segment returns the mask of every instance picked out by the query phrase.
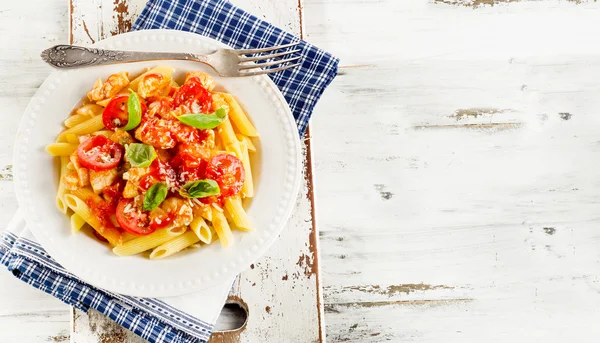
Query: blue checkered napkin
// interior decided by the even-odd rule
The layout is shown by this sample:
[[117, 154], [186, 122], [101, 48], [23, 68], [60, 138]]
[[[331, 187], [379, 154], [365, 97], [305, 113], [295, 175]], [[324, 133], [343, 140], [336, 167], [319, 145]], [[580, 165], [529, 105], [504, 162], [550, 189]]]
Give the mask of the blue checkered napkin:
[[[145, 8], [134, 25], [133, 30], [152, 29], [172, 29], [192, 32], [213, 38], [237, 49], [260, 48], [274, 46], [299, 41], [296, 37], [236, 7], [224, 0], [151, 0]], [[301, 57], [302, 65], [295, 68], [274, 73], [269, 75], [287, 100], [296, 121], [300, 135], [304, 133], [315, 105], [325, 89], [330, 84], [337, 74], [338, 59], [326, 52], [302, 40], [299, 46]]]
[[[76, 308], [85, 312], [92, 308], [143, 338], [153, 343], [204, 343], [208, 341], [213, 330], [214, 320], [210, 323], [191, 316], [180, 310], [166, 303], [167, 299], [136, 298], [113, 293], [98, 289], [85, 283], [56, 263], [35, 240], [27, 228], [21, 215], [18, 210], [7, 228], [0, 236], [0, 263], [6, 267], [19, 279], [47, 293]], [[217, 316], [220, 311], [222, 303], [213, 310]], [[195, 302], [195, 306], [202, 306], [201, 302]], [[227, 294], [223, 294], [223, 302]]]

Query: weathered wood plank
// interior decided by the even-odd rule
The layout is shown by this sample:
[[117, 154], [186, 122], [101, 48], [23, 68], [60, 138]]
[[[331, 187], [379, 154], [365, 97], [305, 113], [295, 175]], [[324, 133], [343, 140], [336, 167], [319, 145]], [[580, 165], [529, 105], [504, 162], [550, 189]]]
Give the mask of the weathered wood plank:
[[[313, 144], [322, 258], [328, 342], [548, 341], [586, 341], [597, 334], [598, 311], [598, 217], [600, 177], [596, 171], [600, 130], [597, 74], [600, 70], [599, 47], [586, 44], [599, 34], [600, 4], [577, 4], [554, 1], [524, 2], [472, 8], [427, 2], [384, 1], [370, 7], [361, 2], [307, 0], [305, 5], [307, 39], [339, 55], [346, 67], [320, 103], [313, 125]], [[322, 13], [337, 13], [325, 18]]]
[[[341, 73], [318, 106], [312, 130], [323, 274], [328, 342], [441, 341], [588, 341], [597, 333], [598, 309], [597, 178], [595, 171], [598, 125], [598, 49], [593, 43], [600, 33], [597, 21], [600, 4], [591, 2], [524, 1], [473, 8], [426, 1], [413, 2], [379, 1], [376, 7], [365, 1], [307, 0], [304, 8], [307, 39], [342, 57]], [[14, 128], [30, 97], [49, 71], [35, 58], [40, 47], [64, 38], [59, 26], [68, 22], [63, 1], [52, 0], [27, 11], [27, 18], [18, 16], [26, 5], [13, 2], [0, 5], [0, 38], [4, 48], [0, 54], [0, 104], [16, 117], [3, 117], [0, 140], [7, 148], [0, 150], [0, 169], [10, 164]], [[57, 301], [0, 274], [0, 292], [16, 296], [0, 298], [0, 340], [10, 342], [19, 333], [20, 343], [65, 338], [66, 319]], [[275, 21], [278, 12], [292, 13], [296, 5], [288, 1], [265, 4], [260, 0], [249, 0], [240, 4]], [[11, 182], [0, 180], [0, 219], [8, 220], [16, 207]], [[50, 313], [46, 322], [20, 319], [19, 313]], [[255, 280], [260, 280], [259, 264], [255, 264]], [[258, 313], [271, 320], [265, 306]], [[15, 27], [21, 28], [22, 36], [11, 35]], [[43, 40], [38, 33], [40, 28], [49, 33]], [[96, 26], [86, 22], [91, 35]]]
[[[310, 152], [308, 144], [304, 149], [305, 163], [305, 177], [303, 187], [298, 199], [295, 213], [275, 246], [236, 281], [229, 300], [243, 302], [248, 308], [248, 321], [240, 330], [221, 332], [217, 333], [210, 342], [253, 342], [277, 339], [292, 342], [320, 342], [323, 337], [321, 296], [319, 290], [317, 251], [317, 235], [313, 219]], [[72, 34], [74, 43], [91, 43], [107, 35], [128, 31], [132, 18], [136, 17], [146, 1], [141, 0], [117, 1], [104, 1], [98, 6], [85, 1], [72, 0]], [[101, 316], [93, 314], [89, 317], [76, 311], [74, 315], [74, 326], [72, 332], [72, 340], [77, 343], [102, 341], [103, 338], [111, 337], [118, 342], [136, 342], [141, 341]], [[259, 13], [270, 21], [295, 33], [300, 34], [300, 8], [296, 0], [285, 1], [254, 0], [235, 2], [242, 7], [255, 13]], [[230, 321], [225, 317], [220, 319], [219, 328], [226, 328]], [[113, 15], [107, 12], [108, 7]]]
[[[37, 88], [51, 71], [38, 57], [42, 47], [59, 43], [66, 43], [66, 8], [63, 0], [47, 0], [32, 6], [28, 3], [15, 1], [1, 1], [0, 7], [0, 91], [0, 176], [0, 229], [9, 221], [17, 207], [12, 180], [12, 159], [13, 143], [20, 118], [31, 97]], [[68, 327], [69, 323], [68, 306], [55, 299], [24, 284], [9, 273], [0, 271], [0, 342], [38, 343], [43, 342], [67, 342], [69, 336]]]

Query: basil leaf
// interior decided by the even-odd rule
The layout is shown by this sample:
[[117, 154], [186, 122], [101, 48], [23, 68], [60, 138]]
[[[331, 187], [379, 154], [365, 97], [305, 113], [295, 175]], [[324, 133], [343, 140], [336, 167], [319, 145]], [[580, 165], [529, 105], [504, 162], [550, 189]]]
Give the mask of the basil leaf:
[[191, 182], [186, 183], [179, 191], [180, 195], [186, 198], [202, 198], [214, 195], [220, 194], [220, 189], [216, 181], [208, 179], [204, 180], [199, 180]]
[[187, 125], [200, 129], [212, 129], [216, 127], [222, 123], [227, 117], [227, 113], [224, 108], [218, 108], [214, 113], [208, 114], [184, 114], [177, 117], [178, 120]]
[[128, 112], [128, 120], [127, 125], [122, 129], [126, 130], [130, 130], [136, 128], [140, 124], [141, 120], [141, 104], [139, 98], [136, 93], [132, 90], [130, 90], [131, 94], [129, 96], [127, 104]]
[[149, 145], [138, 143], [132, 143], [126, 146], [126, 151], [125, 156], [128, 162], [134, 167], [146, 167], [150, 166], [153, 161], [157, 156], [155, 149]]
[[160, 182], [151, 186], [148, 190], [144, 196], [143, 205], [143, 209], [149, 211], [153, 210], [159, 206], [166, 198], [168, 193], [168, 187], [164, 182]]

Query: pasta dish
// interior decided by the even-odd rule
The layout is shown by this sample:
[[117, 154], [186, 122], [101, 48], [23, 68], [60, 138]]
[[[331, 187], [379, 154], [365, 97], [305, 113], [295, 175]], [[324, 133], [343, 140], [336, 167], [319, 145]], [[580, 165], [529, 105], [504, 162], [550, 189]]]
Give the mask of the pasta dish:
[[166, 66], [158, 66], [131, 80], [127, 71], [111, 75], [105, 80], [98, 79], [85, 99], [64, 122], [66, 129], [58, 135], [57, 141], [46, 146], [48, 153], [60, 160], [60, 173], [56, 201], [58, 210], [70, 216], [71, 232], [87, 231], [109, 244], [116, 255], [123, 256], [133, 255], [149, 251], [149, 259], [160, 259], [174, 254], [184, 249], [218, 241], [226, 247], [232, 244], [232, 230], [251, 231], [252, 226], [243, 204], [243, 199], [253, 197], [254, 191], [250, 154], [256, 152], [257, 131], [238, 102], [231, 94], [216, 91], [214, 81], [209, 74], [202, 72], [188, 72], [183, 80], [174, 80], [174, 69]]

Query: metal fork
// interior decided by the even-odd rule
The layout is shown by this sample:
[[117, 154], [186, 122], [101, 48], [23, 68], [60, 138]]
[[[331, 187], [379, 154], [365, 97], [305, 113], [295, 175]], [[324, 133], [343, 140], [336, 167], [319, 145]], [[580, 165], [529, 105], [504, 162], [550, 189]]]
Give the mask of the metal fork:
[[[210, 66], [222, 77], [237, 77], [252, 76], [273, 73], [299, 66], [302, 63], [297, 63], [301, 57], [299, 56], [290, 57], [301, 49], [288, 50], [277, 52], [276, 51], [296, 46], [300, 43], [296, 42], [277, 46], [258, 49], [243, 49], [239, 50], [229, 49], [219, 49], [208, 55], [190, 53], [149, 52], [108, 50], [71, 45], [57, 45], [42, 52], [41, 56], [44, 61], [56, 68], [67, 69], [121, 63], [135, 62], [153, 60], [185, 60], [201, 62]], [[247, 55], [259, 54], [254, 56]]]

